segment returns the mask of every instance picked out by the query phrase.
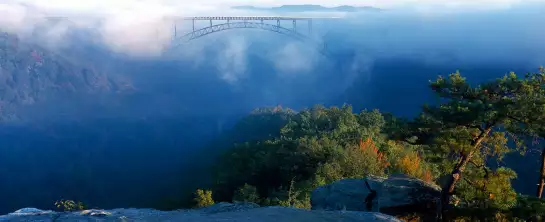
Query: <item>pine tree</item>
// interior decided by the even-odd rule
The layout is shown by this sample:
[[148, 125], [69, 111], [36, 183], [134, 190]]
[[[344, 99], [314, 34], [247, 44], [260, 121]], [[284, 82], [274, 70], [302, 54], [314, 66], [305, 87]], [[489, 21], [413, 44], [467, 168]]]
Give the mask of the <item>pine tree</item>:
[[412, 124], [414, 134], [417, 138], [417, 142], [428, 145], [438, 160], [443, 161], [442, 167], [449, 172], [442, 185], [442, 209], [444, 214], [450, 201], [451, 197], [455, 193], [457, 184], [462, 180], [462, 173], [466, 170], [475, 171], [486, 168], [486, 160], [490, 158], [502, 158], [510, 149], [506, 146], [507, 141], [505, 133], [498, 129], [512, 123], [512, 119], [522, 115], [521, 97], [524, 92], [521, 82], [513, 72], [503, 78], [473, 87], [457, 72], [446, 78], [441, 77], [430, 83], [430, 87], [440, 98], [440, 104], [433, 106], [425, 106], [422, 114]]
[[[518, 83], [522, 91], [516, 99], [518, 104], [522, 107], [517, 114], [510, 118], [515, 121], [507, 127], [512, 132], [521, 136], [531, 137], [545, 139], [545, 68], [540, 68], [538, 73], [527, 74], [525, 78]], [[540, 166], [536, 194], [538, 198], [542, 197], [544, 186], [545, 188], [545, 147], [541, 150]]]

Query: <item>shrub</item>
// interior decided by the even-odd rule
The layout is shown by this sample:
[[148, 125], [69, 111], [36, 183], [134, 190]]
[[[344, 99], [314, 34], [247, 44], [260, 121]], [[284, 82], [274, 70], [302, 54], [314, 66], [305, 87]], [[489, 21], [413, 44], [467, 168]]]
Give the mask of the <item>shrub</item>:
[[260, 198], [256, 188], [257, 187], [246, 184], [245, 185], [241, 187], [235, 192], [234, 196], [233, 201], [244, 202], [260, 203]]
[[210, 206], [214, 204], [214, 201], [212, 197], [212, 191], [207, 190], [197, 189], [194, 200], [196, 204], [197, 209], [198, 208]]
[[72, 211], [83, 210], [87, 209], [87, 206], [82, 202], [78, 202], [71, 200], [65, 200], [61, 199], [61, 200], [55, 202], [55, 206], [59, 209], [63, 211]]

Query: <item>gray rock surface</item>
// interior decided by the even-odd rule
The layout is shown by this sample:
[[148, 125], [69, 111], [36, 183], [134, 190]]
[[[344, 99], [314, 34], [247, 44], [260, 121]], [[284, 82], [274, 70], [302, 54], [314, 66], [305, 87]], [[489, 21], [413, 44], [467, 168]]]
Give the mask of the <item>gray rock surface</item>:
[[[338, 210], [343, 209], [351, 211], [363, 211], [380, 212], [395, 216], [411, 213], [434, 214], [440, 202], [441, 189], [437, 185], [428, 183], [418, 179], [412, 178], [402, 175], [392, 175], [388, 178], [374, 177], [370, 177], [363, 179], [347, 179], [335, 182], [318, 188], [313, 191], [311, 197], [312, 210]], [[366, 201], [371, 193], [372, 190], [376, 191], [376, 196], [371, 200], [370, 209], [368, 207]], [[371, 189], [370, 191], [367, 186], [366, 181]]]
[[19, 222], [20, 221], [31, 222], [94, 221], [117, 221], [121, 222], [138, 221], [172, 221], [195, 222], [248, 222], [252, 221], [263, 222], [328, 222], [330, 221], [341, 222], [363, 221], [370, 222], [378, 221], [399, 222], [400, 220], [390, 216], [378, 213], [347, 211], [319, 211], [280, 207], [260, 207], [255, 204], [242, 204], [220, 203], [210, 207], [194, 210], [162, 211], [150, 209], [124, 209], [102, 210], [90, 210], [75, 212], [62, 212], [44, 211], [32, 208], [26, 208], [4, 216], [0, 216], [0, 222], [9, 221]]
[[[312, 210], [337, 210], [360, 211], [367, 211], [365, 201], [366, 197], [370, 194], [370, 190], [365, 186], [365, 180], [361, 179], [345, 179], [323, 186], [317, 188], [312, 192], [311, 199]], [[377, 189], [375, 184], [371, 185], [371, 182], [376, 180], [368, 180], [371, 189]], [[378, 207], [377, 209], [370, 211], [378, 211]], [[372, 205], [376, 208], [377, 204]]]
[[[365, 201], [370, 194], [372, 190], [380, 191], [383, 182], [387, 178], [375, 177], [370, 177], [365, 179], [346, 179], [316, 188], [311, 195], [311, 204], [313, 210], [338, 210], [359, 211], [370, 211], [375, 212], [379, 211], [378, 204], [378, 198], [373, 198], [371, 210], [368, 210]], [[370, 191], [366, 184], [366, 180], [369, 185]]]
[[427, 208], [437, 206], [440, 202], [441, 192], [441, 188], [434, 184], [428, 183], [419, 179], [412, 178], [401, 175], [393, 175], [386, 179], [379, 188], [378, 202], [381, 209], [416, 205], [426, 205]]

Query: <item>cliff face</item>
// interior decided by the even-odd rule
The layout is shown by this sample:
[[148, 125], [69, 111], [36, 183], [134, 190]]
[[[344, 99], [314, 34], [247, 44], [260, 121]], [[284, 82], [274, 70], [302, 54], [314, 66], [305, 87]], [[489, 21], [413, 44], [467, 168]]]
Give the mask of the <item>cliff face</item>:
[[15, 111], [18, 107], [37, 103], [53, 96], [77, 94], [84, 94], [106, 92], [113, 92], [130, 88], [130, 84], [107, 76], [106, 73], [99, 71], [90, 63], [89, 63], [53, 53], [41, 47], [22, 41], [14, 35], [0, 32], [0, 121], [5, 121], [19, 118]]

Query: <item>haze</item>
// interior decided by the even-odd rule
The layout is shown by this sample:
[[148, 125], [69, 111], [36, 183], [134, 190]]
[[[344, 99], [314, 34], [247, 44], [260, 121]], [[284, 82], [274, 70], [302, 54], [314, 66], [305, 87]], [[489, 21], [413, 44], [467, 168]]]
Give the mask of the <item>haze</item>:
[[[195, 153], [214, 146], [241, 118], [257, 108], [281, 105], [299, 110], [316, 104], [334, 105], [353, 104], [355, 111], [375, 108], [403, 116], [415, 116], [425, 102], [434, 101], [426, 84], [430, 79], [459, 70], [475, 82], [496, 78], [510, 71], [530, 72], [545, 64], [545, 28], [545, 2], [529, 0], [462, 0], [436, 1], [399, 0], [383, 1], [267, 0], [237, 1], [203, 0], [193, 4], [187, 1], [115, 0], [75, 1], [59, 0], [0, 0], [0, 33], [5, 32], [20, 39], [25, 53], [7, 61], [24, 61], [33, 50], [44, 52], [46, 64], [53, 64], [50, 72], [43, 71], [36, 79], [50, 78], [45, 74], [66, 70], [85, 70], [82, 79], [102, 80], [104, 92], [82, 83], [83, 87], [73, 86], [73, 94], [56, 91], [39, 84], [28, 94], [26, 86], [14, 85], [14, 91], [25, 96], [44, 95], [13, 105], [13, 121], [2, 122], [0, 128], [0, 185], [0, 214], [31, 206], [47, 208], [58, 198], [81, 200], [104, 208], [135, 206], [140, 207], [161, 207], [160, 200], [182, 196], [208, 179], [202, 169], [218, 153], [208, 153], [211, 159], [194, 158]], [[311, 37], [320, 46], [325, 44], [330, 55], [324, 56], [314, 44], [263, 30], [230, 30], [216, 33], [185, 43], [172, 39], [175, 17], [189, 16], [268, 15], [287, 15], [269, 12], [232, 10], [231, 6], [248, 5], [268, 7], [285, 4], [303, 4], [372, 6], [387, 10], [379, 12], [335, 13], [307, 12], [293, 13], [288, 16], [342, 17], [338, 19], [315, 19]], [[187, 33], [192, 29], [189, 22], [176, 21], [178, 32]], [[533, 192], [533, 188], [521, 183], [514, 186], [521, 192]], [[0, 62], [0, 77], [12, 75], [3, 69]], [[297, 25], [304, 34], [307, 25], [302, 22]], [[521, 177], [530, 169], [518, 167]], [[119, 85], [129, 85], [131, 90], [121, 91]], [[208, 25], [208, 20], [196, 24], [201, 28]], [[58, 68], [64, 62], [71, 65], [65, 69]], [[16, 103], [6, 94], [6, 101]], [[291, 27], [289, 20], [281, 26]], [[8, 40], [2, 47], [9, 48]]]

